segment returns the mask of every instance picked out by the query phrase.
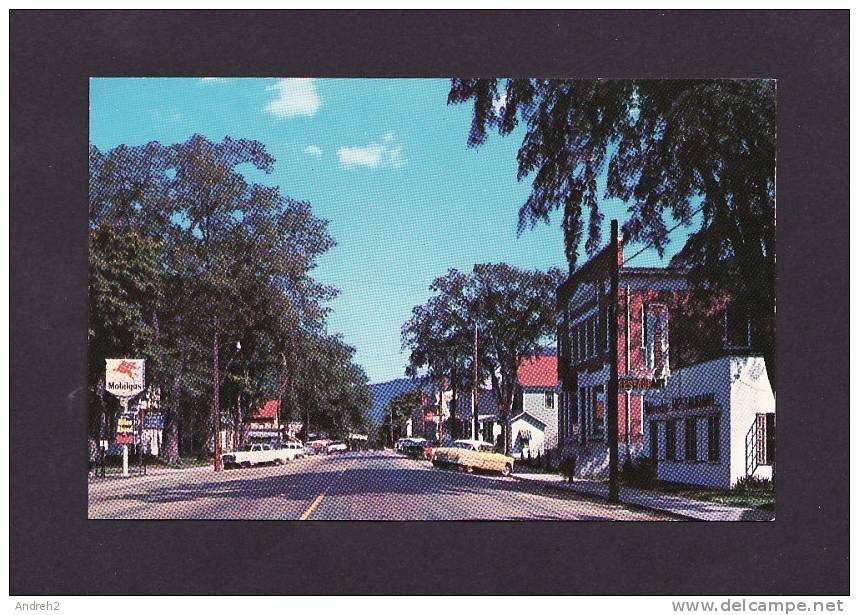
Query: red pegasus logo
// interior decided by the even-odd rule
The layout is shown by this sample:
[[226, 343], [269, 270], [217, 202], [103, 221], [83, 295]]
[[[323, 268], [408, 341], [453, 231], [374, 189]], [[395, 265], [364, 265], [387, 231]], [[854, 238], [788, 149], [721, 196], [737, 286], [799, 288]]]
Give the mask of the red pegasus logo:
[[129, 378], [134, 379], [135, 377], [135, 373], [138, 368], [137, 363], [129, 361], [124, 360], [119, 363], [119, 365], [112, 371], [127, 375]]

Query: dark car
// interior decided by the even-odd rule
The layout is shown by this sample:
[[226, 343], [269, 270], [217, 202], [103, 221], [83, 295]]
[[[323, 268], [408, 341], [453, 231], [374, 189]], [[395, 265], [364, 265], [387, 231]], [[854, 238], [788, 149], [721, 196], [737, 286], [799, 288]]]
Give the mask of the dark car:
[[432, 449], [438, 446], [436, 441], [419, 440], [421, 441], [408, 442], [403, 448], [403, 452], [408, 456], [420, 459], [430, 459], [432, 455]]
[[424, 456], [424, 447], [428, 441], [424, 440], [419, 440], [417, 441], [410, 441], [405, 443], [402, 447], [402, 452], [410, 457], [421, 458]]

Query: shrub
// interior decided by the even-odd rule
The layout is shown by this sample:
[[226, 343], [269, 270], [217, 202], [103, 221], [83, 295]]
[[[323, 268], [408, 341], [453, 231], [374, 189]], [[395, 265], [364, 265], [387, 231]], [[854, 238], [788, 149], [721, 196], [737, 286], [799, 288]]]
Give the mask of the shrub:
[[770, 492], [774, 490], [773, 482], [769, 479], [760, 478], [752, 476], [746, 476], [738, 480], [732, 490], [736, 493], [743, 494], [754, 492]]
[[562, 475], [567, 478], [567, 480], [571, 482], [574, 479], [576, 467], [576, 460], [575, 455], [571, 455], [562, 459], [559, 465], [559, 469]]
[[649, 457], [640, 457], [636, 461], [632, 461], [627, 457], [621, 472], [621, 479], [624, 483], [634, 487], [648, 488], [652, 486], [656, 479], [656, 469]]

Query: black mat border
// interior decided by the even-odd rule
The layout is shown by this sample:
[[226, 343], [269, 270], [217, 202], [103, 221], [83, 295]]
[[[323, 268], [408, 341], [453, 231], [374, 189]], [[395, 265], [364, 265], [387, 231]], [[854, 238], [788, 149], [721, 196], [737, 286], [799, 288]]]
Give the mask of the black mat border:
[[[483, 594], [844, 594], [848, 593], [849, 367], [848, 191], [849, 185], [849, 12], [160, 12], [15, 11], [10, 12], [10, 236], [10, 591], [14, 594]], [[554, 522], [472, 523], [99, 522], [86, 520], [85, 460], [80, 443], [85, 430], [86, 204], [89, 76], [207, 76], [374, 76], [767, 77], [779, 79], [778, 237], [779, 451], [778, 521], [767, 524], [558, 523]]]

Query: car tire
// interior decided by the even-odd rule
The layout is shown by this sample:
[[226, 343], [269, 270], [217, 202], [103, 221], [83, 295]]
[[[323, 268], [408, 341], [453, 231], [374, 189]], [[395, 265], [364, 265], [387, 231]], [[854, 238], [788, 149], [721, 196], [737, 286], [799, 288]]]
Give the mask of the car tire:
[[511, 464], [505, 464], [504, 468], [502, 471], [502, 476], [507, 477], [511, 476], [513, 472]]

